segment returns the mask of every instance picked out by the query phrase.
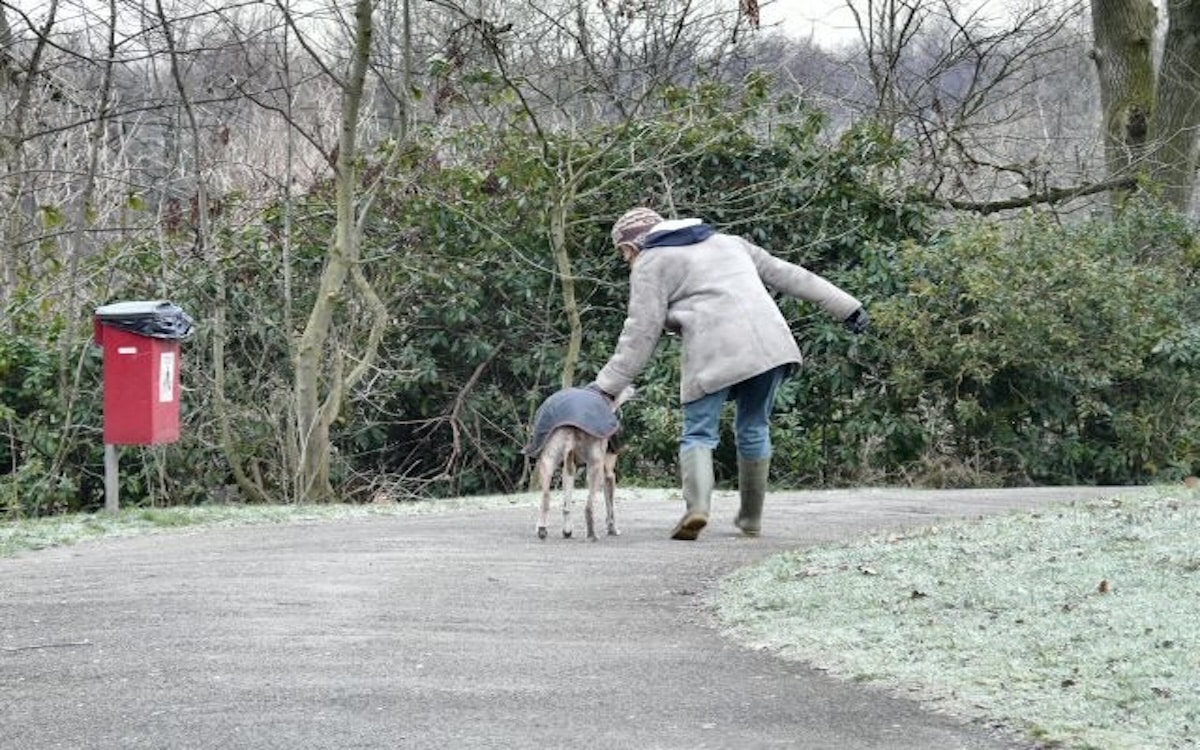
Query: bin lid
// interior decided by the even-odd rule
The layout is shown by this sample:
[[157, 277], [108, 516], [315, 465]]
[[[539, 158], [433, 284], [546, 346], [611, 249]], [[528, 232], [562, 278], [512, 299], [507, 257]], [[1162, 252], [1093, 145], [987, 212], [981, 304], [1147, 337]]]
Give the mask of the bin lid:
[[95, 313], [96, 319], [109, 326], [150, 337], [170, 339], [184, 339], [192, 334], [193, 321], [181, 308], [167, 300], [147, 300], [145, 301], [129, 301], [113, 303], [96, 308]]

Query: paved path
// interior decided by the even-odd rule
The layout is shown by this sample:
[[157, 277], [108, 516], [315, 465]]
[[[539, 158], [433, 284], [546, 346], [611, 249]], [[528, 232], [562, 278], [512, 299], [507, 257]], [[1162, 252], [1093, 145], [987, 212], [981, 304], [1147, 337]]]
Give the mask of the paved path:
[[799, 748], [842, 750], [995, 750], [1030, 747], [979, 725], [967, 725], [871, 687], [843, 683], [805, 667], [741, 648], [718, 634], [703, 604], [721, 575], [773, 552], [886, 527], [924, 525], [944, 516], [976, 515], [1116, 490], [1042, 489], [1004, 491], [938, 492], [867, 490], [777, 494], [768, 499], [767, 535], [754, 541], [731, 534], [732, 494], [718, 497], [717, 518], [697, 543], [672, 542], [664, 537], [681, 510], [680, 503], [632, 499], [618, 504], [621, 538], [536, 540], [531, 506], [277, 526], [222, 528], [90, 543], [0, 560], [0, 748], [7, 750], [190, 750], [354, 750], [511, 748], [716, 749]]

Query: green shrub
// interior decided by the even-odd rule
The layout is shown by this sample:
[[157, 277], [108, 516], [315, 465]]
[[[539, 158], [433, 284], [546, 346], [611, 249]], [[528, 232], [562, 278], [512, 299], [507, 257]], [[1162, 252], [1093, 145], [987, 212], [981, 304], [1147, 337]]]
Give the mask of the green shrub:
[[12, 326], [0, 332], [0, 514], [12, 517], [36, 516], [83, 508], [102, 488], [102, 474], [96, 475], [91, 459], [99, 459], [102, 472], [102, 449], [97, 438], [99, 396], [93, 391], [85, 388], [75, 391], [72, 364], [81, 363], [79, 371], [85, 383], [96, 373], [91, 351], [78, 347], [62, 350], [63, 323], [52, 317], [38, 322], [14, 309], [8, 320]]
[[887, 350], [876, 366], [886, 373], [876, 393], [861, 402], [870, 414], [880, 410], [921, 428], [917, 459], [894, 452], [882, 458], [918, 476], [947, 463], [980, 471], [1005, 483], [1134, 483], [1173, 478], [1195, 463], [1200, 410], [1195, 273], [1184, 261], [1195, 240], [1176, 217], [1146, 208], [1131, 210], [1114, 221], [1094, 221], [1064, 229], [1046, 218], [1032, 215], [1011, 226], [981, 221], [961, 223], [928, 245], [904, 244], [893, 255], [896, 274], [906, 289], [873, 305], [878, 334]]
[[[553, 206], [567, 205], [566, 237], [585, 335], [573, 380], [586, 383], [612, 354], [626, 311], [628, 270], [610, 246], [610, 223], [632, 205], [648, 204], [680, 216], [700, 216], [832, 279], [866, 302], [875, 322], [870, 334], [856, 338], [809, 303], [780, 299], [807, 361], [779, 392], [772, 481], [785, 487], [907, 482], [940, 485], [1151, 481], [1197, 472], [1200, 353], [1198, 275], [1200, 243], [1182, 218], [1144, 208], [1066, 228], [1034, 213], [1009, 224], [964, 220], [933, 234], [925, 207], [908, 199], [892, 182], [904, 145], [865, 125], [829, 139], [821, 113], [799, 101], [772, 106], [752, 81], [742, 92], [709, 85], [668, 91], [666, 113], [634, 124], [536, 140], [524, 133], [464, 130], [366, 158], [364, 173], [394, 165], [364, 222], [362, 271], [394, 315], [373, 370], [346, 398], [332, 431], [335, 481], [346, 499], [367, 499], [381, 483], [401, 497], [503, 492], [523, 488], [530, 466], [521, 452], [536, 405], [558, 387], [570, 333], [549, 231]], [[122, 503], [180, 505], [237, 497], [232, 461], [272, 498], [291, 499], [292, 346], [305, 322], [333, 228], [329, 186], [321, 183], [293, 201], [290, 223], [276, 204], [236, 226], [228, 216], [215, 222], [211, 262], [198, 262], [187, 234], [114, 247], [82, 261], [80, 277], [104, 280], [92, 303], [168, 296], [197, 319], [196, 335], [184, 345], [183, 431], [178, 444], [122, 451]], [[0, 511], [26, 515], [97, 507], [103, 501], [99, 353], [90, 346], [90, 321], [56, 317], [15, 320], [0, 336]], [[680, 426], [678, 340], [665, 336], [625, 411], [623, 481], [673, 485]], [[329, 345], [353, 357], [362, 350], [365, 312], [352, 293], [339, 301]], [[722, 482], [736, 476], [734, 448], [727, 430], [716, 464]], [[213, 374], [223, 368], [227, 425], [219, 421]], [[226, 322], [224, 341], [214, 340], [217, 310]]]

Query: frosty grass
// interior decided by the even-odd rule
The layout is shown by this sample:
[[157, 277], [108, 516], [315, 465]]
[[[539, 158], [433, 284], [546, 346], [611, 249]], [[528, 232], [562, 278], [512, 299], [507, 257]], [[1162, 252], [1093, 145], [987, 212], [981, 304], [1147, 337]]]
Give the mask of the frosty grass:
[[733, 638], [811, 664], [839, 676], [884, 685], [952, 713], [999, 722], [1050, 747], [1119, 749], [1194, 748], [1200, 743], [1200, 493], [1184, 488], [1149, 492], [1144, 496], [1074, 503], [1042, 510], [962, 522], [777, 555], [725, 579], [715, 600], [716, 612]]

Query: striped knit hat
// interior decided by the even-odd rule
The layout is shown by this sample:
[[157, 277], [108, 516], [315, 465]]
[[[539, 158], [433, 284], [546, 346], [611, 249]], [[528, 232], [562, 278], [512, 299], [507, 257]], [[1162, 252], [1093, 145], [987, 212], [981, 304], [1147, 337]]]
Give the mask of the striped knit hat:
[[637, 207], [626, 212], [614, 223], [611, 234], [614, 245], [618, 247], [627, 243], [640, 247], [645, 236], [653, 226], [664, 220], [657, 212], [645, 207]]

